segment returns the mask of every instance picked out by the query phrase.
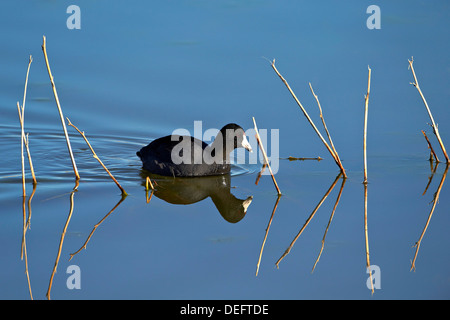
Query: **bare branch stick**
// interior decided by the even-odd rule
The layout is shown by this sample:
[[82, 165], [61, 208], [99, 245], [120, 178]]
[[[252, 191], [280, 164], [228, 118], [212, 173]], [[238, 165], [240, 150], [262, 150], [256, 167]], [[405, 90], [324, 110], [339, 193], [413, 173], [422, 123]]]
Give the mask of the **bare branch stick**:
[[367, 93], [365, 97], [365, 108], [364, 129], [364, 139], [363, 143], [364, 159], [364, 179], [363, 183], [367, 185], [367, 151], [366, 153], [367, 145], [367, 129], [368, 111], [368, 107], [370, 90], [371, 74], [371, 70], [369, 66], [368, 68], [368, 82]]
[[27, 133], [24, 141], [26, 149], [31, 172], [33, 180], [33, 184], [35, 185], [37, 184], [37, 180], [35, 175], [33, 163], [31, 158], [31, 154], [29, 148], [29, 142], [28, 133]]
[[22, 176], [23, 194], [24, 198], [26, 195], [25, 179], [25, 175], [24, 156], [23, 155], [25, 138], [24, 129], [24, 114], [26, 98], [28, 79], [31, 64], [32, 60], [33, 60], [31, 55], [30, 54], [25, 81], [22, 107], [21, 108], [18, 101], [17, 104], [18, 111], [19, 117], [19, 119], [21, 127], [21, 152], [22, 172]]
[[266, 154], [260, 138], [254, 116], [253, 118], [254, 128], [256, 133], [256, 137], [261, 150], [262, 151], [265, 162], [267, 165], [269, 170], [274, 184], [276, 188], [279, 195], [281, 194], [281, 192], [274, 176]]
[[49, 76], [53, 91], [55, 99], [58, 109], [61, 120], [62, 125], [69, 153], [71, 159], [74, 172], [77, 180], [80, 179], [80, 178], [74, 157], [72, 151], [70, 142], [65, 123], [64, 118], [60, 104], [53, 77], [51, 71], [47, 55], [46, 46], [46, 38], [47, 37], [43, 36], [43, 41], [42, 48], [44, 55]]
[[283, 160], [296, 161], [313, 160], [315, 160], [320, 161], [324, 159], [319, 156], [319, 157], [312, 158], [314, 157], [294, 157], [290, 156], [287, 158], [279, 158]]
[[410, 69], [411, 69], [414, 79], [414, 83], [411, 83], [418, 91], [421, 97], [426, 108], [431, 121], [434, 134], [435, 134], [441, 148], [446, 160], [446, 163], [449, 163], [449, 158], [446, 151], [445, 147], [439, 133], [438, 127], [435, 122], [430, 110], [430, 109], [424, 96], [421, 90], [414, 70], [413, 65], [413, 58], [411, 58], [411, 60], [408, 59]]
[[[28, 132], [27, 134], [23, 136], [23, 142], [25, 146], [29, 162], [30, 168], [31, 174], [32, 172], [33, 184], [36, 185], [37, 183], [36, 177], [35, 175], [33, 163], [31, 158], [31, 154], [29, 149], [29, 145]], [[22, 107], [22, 112], [20, 107], [18, 104], [19, 120], [21, 124], [21, 127], [23, 127], [22, 113], [24, 113], [24, 109]]]
[[68, 125], [71, 126], [77, 130], [81, 135], [84, 139], [86, 143], [90, 149], [92, 153], [94, 158], [99, 162], [104, 169], [109, 175], [119, 188], [122, 192], [123, 197], [124, 196], [128, 195], [119, 183], [110, 172], [97, 155], [87, 139], [84, 133], [85, 132], [80, 131], [76, 126], [72, 124], [68, 118], [67, 117]]
[[24, 149], [24, 139], [25, 139], [23, 123], [23, 118], [21, 115], [21, 108], [19, 104], [19, 102], [17, 102], [17, 106], [18, 110], [20, 123], [21, 127], [21, 154], [22, 174], [22, 181], [23, 193], [23, 197], [27, 196], [26, 195], [25, 176], [24, 153], [23, 155]]
[[319, 111], [319, 115], [329, 140], [332, 149], [334, 153], [333, 157], [340, 168], [344, 178], [348, 177], [347, 176], [346, 173], [336, 149], [334, 145], [330, 134], [327, 128], [322, 112], [322, 110], [320, 102], [312, 87], [311, 83], [309, 83], [309, 86], [312, 93], [318, 105]]
[[276, 73], [285, 85], [300, 108], [310, 124], [312, 126], [316, 133], [322, 141], [327, 149], [330, 153], [335, 161], [338, 165], [339, 167], [339, 164], [336, 157], [334, 152], [331, 148], [318, 130], [317, 128], [303, 106], [300, 102], [291, 88], [287, 82], [279, 72], [275, 66], [275, 59], [274, 59], [271, 64], [272, 67]]
[[424, 130], [421, 130], [427, 142], [428, 146], [428, 147], [430, 150], [430, 159], [428, 160], [432, 161], [434, 156], [434, 158], [436, 162], [440, 162], [427, 136]]

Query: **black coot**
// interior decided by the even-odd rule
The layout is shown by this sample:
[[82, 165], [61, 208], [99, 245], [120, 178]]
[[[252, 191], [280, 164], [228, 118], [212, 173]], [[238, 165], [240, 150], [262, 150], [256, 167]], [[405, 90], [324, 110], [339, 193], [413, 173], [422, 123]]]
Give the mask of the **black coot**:
[[231, 167], [229, 157], [229, 153], [238, 147], [242, 147], [252, 152], [251, 147], [246, 137], [244, 130], [237, 124], [227, 124], [218, 133], [214, 141], [209, 145], [198, 139], [189, 136], [171, 135], [156, 139], [136, 153], [142, 161], [144, 169], [156, 174], [167, 176], [182, 177], [205, 176], [226, 174], [230, 173]]

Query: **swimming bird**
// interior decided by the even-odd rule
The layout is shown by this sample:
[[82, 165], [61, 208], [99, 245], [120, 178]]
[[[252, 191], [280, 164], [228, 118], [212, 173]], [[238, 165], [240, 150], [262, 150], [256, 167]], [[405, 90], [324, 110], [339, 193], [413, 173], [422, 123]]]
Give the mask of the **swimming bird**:
[[190, 136], [174, 135], [167, 136], [156, 139], [136, 153], [143, 163], [143, 168], [152, 173], [166, 176], [183, 177], [208, 176], [213, 175], [221, 175], [230, 173], [231, 167], [229, 154], [236, 148], [243, 147], [252, 153], [252, 149], [246, 137], [244, 130], [237, 124], [231, 123], [224, 126], [218, 133], [213, 142], [209, 145], [201, 140]]

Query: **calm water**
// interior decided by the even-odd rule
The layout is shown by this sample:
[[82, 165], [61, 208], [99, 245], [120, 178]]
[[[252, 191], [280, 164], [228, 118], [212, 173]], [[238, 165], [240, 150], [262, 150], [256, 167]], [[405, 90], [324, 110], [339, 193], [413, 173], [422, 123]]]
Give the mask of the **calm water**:
[[[366, 26], [368, 4], [358, 1], [314, 3], [310, 1], [197, 1], [157, 3], [138, 1], [126, 6], [118, 1], [77, 1], [81, 11], [81, 30], [69, 30], [66, 26], [68, 1], [17, 1], [1, 4], [0, 97], [0, 241], [1, 245], [0, 290], [1, 299], [30, 299], [27, 270], [33, 299], [45, 299], [50, 287], [52, 299], [446, 299], [450, 298], [449, 254], [450, 201], [445, 162], [432, 169], [428, 160], [429, 152], [421, 130], [426, 130], [435, 149], [439, 147], [428, 125], [430, 121], [416, 89], [409, 84], [413, 80], [407, 59], [414, 55], [415, 70], [445, 143], [450, 143], [450, 114], [445, 109], [449, 100], [449, 5], [446, 1], [381, 3], [381, 30], [369, 30]], [[202, 120], [203, 131], [234, 121], [249, 130], [254, 116], [260, 129], [279, 129], [279, 157], [324, 157], [324, 161], [280, 161], [276, 179], [283, 194], [279, 201], [270, 176], [264, 175], [255, 185], [260, 167], [252, 163], [233, 168], [232, 178], [198, 179], [173, 185], [173, 181], [156, 180], [161, 190], [174, 192], [154, 194], [148, 203], [143, 170], [135, 152], [153, 139], [181, 128], [194, 132], [194, 121]], [[43, 34], [47, 37], [47, 51], [64, 114], [86, 134], [95, 151], [129, 194], [122, 202], [120, 190], [93, 158], [82, 137], [72, 128], [68, 128], [81, 179], [77, 191], [41, 48]], [[349, 177], [335, 181], [339, 170], [267, 60], [273, 60], [321, 130], [316, 103], [308, 88], [309, 81], [320, 99], [327, 124]], [[15, 101], [21, 101], [29, 54], [32, 58], [24, 122], [38, 183], [34, 191], [27, 163], [26, 234], [26, 260], [21, 258], [24, 230], [20, 153], [20, 128]], [[373, 296], [367, 287], [362, 144], [364, 109], [368, 64], [373, 71], [369, 107], [367, 217], [370, 263], [380, 268]], [[81, 289], [68, 289], [66, 283], [71, 274], [66, 272], [72, 264], [80, 269]], [[231, 208], [235, 200], [252, 199], [245, 215]], [[436, 191], [441, 195], [427, 226]], [[173, 204], [188, 199], [201, 201], [190, 204]], [[311, 215], [326, 193], [331, 191], [321, 206]], [[259, 273], [255, 276], [263, 243]], [[412, 247], [421, 237], [420, 250]], [[282, 256], [296, 238], [289, 253]], [[415, 257], [415, 271], [409, 271]]]

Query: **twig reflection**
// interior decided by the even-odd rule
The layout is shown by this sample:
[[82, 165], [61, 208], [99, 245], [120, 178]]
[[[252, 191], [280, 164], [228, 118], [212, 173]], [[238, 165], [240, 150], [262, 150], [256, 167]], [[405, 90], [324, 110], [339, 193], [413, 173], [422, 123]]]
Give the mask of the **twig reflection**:
[[70, 205], [69, 214], [66, 220], [61, 236], [58, 250], [55, 262], [52, 273], [50, 278], [49, 285], [46, 295], [47, 299], [50, 300], [50, 295], [53, 282], [53, 279], [56, 272], [60, 257], [63, 244], [67, 228], [71, 219], [74, 207], [74, 195], [78, 188], [79, 182], [78, 178], [75, 183], [75, 186], [70, 195]]
[[432, 159], [429, 160], [430, 164], [430, 169], [431, 173], [426, 187], [422, 195], [425, 195], [431, 183], [435, 173], [438, 166], [438, 162], [437, 161], [433, 167], [433, 163]]
[[303, 226], [293, 240], [282, 256], [280, 257], [276, 263], [276, 267], [279, 268], [279, 263], [284, 259], [286, 255], [288, 255], [295, 243], [298, 239], [306, 227], [312, 219], [320, 207], [331, 192], [337, 183], [339, 179], [342, 175], [342, 172], [338, 174], [338, 175], [328, 190], [319, 202], [311, 214], [305, 222]]
[[26, 243], [26, 233], [30, 226], [31, 218], [31, 201], [36, 191], [36, 184], [33, 184], [33, 190], [31, 194], [28, 199], [28, 217], [26, 210], [27, 207], [26, 202], [26, 196], [23, 196], [22, 206], [23, 218], [23, 224], [21, 250], [21, 260], [24, 260], [25, 264], [25, 272], [27, 279], [28, 287], [31, 301], [33, 298], [28, 267], [28, 261]]
[[311, 273], [315, 271], [314, 270], [321, 256], [322, 252], [324, 248], [325, 240], [329, 227], [334, 216], [335, 211], [340, 200], [344, 187], [346, 181], [345, 177], [342, 181], [340, 189], [334, 206], [328, 223], [323, 237], [320, 251], [318, 256], [316, 260], [312, 269]]
[[367, 212], [367, 200], [368, 192], [367, 188], [368, 184], [367, 183], [363, 183], [364, 187], [364, 224], [365, 242], [366, 262], [366, 267], [368, 271], [370, 279], [371, 287], [371, 291], [373, 295], [374, 291], [372, 276], [372, 271], [370, 268], [370, 261], [369, 244], [368, 233]]
[[412, 246], [416, 248], [415, 252], [414, 257], [411, 263], [411, 267], [410, 271], [414, 270], [415, 272], [415, 264], [421, 243], [429, 224], [437, 203], [438, 202], [440, 193], [446, 178], [447, 173], [449, 168], [449, 164], [447, 163], [446, 167], [437, 190], [434, 195], [432, 207], [430, 211], [429, 215], [423, 230], [420, 236], [418, 241]]
[[96, 229], [103, 223], [110, 214], [114, 212], [119, 205], [124, 201], [125, 197], [121, 197], [121, 198], [117, 204], [94, 226], [91, 232], [84, 243], [80, 248], [80, 249], [70, 255], [69, 261], [77, 254], [83, 249], [86, 249], [86, 247]]

